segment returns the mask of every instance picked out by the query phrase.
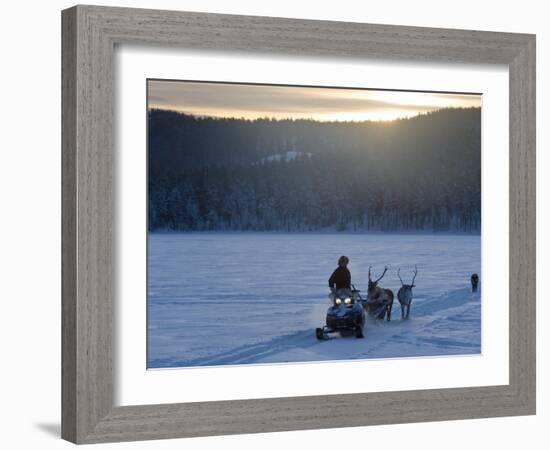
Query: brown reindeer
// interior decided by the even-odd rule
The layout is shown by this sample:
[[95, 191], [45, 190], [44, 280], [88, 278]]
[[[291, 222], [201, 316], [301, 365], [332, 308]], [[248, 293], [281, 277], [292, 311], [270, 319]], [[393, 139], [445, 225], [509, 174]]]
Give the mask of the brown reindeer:
[[371, 265], [368, 272], [368, 291], [366, 305], [367, 303], [367, 310], [371, 316], [373, 316], [378, 319], [382, 319], [386, 318], [387, 322], [391, 320], [391, 313], [393, 304], [394, 296], [393, 292], [389, 289], [385, 289], [378, 286], [378, 282], [383, 278], [388, 269], [386, 266], [381, 276], [377, 279], [374, 282], [371, 277]]

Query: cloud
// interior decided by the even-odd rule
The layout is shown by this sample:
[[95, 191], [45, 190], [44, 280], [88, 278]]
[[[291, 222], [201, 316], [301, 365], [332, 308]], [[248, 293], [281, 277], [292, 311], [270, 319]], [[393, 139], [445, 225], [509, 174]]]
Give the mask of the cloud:
[[256, 118], [263, 117], [286, 118], [298, 118], [309, 117], [321, 120], [333, 120], [339, 117], [349, 119], [373, 116], [395, 115], [408, 116], [445, 107], [472, 106], [480, 106], [481, 96], [477, 95], [423, 93], [402, 91], [384, 91], [376, 90], [308, 87], [195, 82], [148, 80], [148, 100], [150, 108], [171, 109], [197, 115]]

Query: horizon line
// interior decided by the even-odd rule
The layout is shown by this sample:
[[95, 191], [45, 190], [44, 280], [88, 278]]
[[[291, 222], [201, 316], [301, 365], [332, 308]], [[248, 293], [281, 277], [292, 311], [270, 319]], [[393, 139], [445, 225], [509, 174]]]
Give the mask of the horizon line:
[[169, 112], [196, 118], [201, 119], [224, 120], [237, 120], [249, 122], [264, 121], [282, 122], [287, 121], [297, 122], [302, 121], [306, 121], [320, 123], [353, 123], [357, 124], [364, 123], [386, 123], [413, 119], [421, 116], [425, 116], [447, 110], [462, 110], [477, 109], [482, 110], [481, 106], [449, 106], [427, 111], [422, 111], [410, 116], [405, 115], [390, 119], [381, 119], [375, 120], [371, 119], [361, 120], [319, 120], [312, 117], [307, 118], [303, 117], [296, 118], [292, 117], [277, 118], [273, 116], [265, 116], [253, 118], [247, 118], [243, 116], [222, 116], [203, 114], [196, 114], [182, 110], [170, 108], [164, 108], [157, 106], [147, 106], [147, 112], [158, 111]]

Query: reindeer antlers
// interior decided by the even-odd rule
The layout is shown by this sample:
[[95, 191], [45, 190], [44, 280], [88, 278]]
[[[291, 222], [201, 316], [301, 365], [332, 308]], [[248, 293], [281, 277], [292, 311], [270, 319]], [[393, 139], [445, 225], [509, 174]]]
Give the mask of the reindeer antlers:
[[381, 276], [375, 281], [376, 283], [380, 281], [384, 276], [388, 269], [388, 268], [389, 267], [385, 266], [384, 270]]
[[412, 280], [411, 285], [414, 285], [414, 282], [418, 272], [417, 266], [415, 264], [415, 270], [414, 275]]
[[[378, 279], [374, 281], [374, 283], [378, 283], [384, 276], [388, 269], [388, 268], [386, 265], [382, 274]], [[368, 275], [369, 281], [372, 281], [371, 276], [371, 270], [372, 266], [369, 266]]]
[[[414, 282], [418, 272], [417, 266], [415, 264], [415, 268], [413, 278], [410, 285], [413, 286], [414, 284]], [[402, 285], [404, 285], [403, 281], [400, 275], [400, 268], [398, 268], [397, 274], [399, 278]]]
[[381, 276], [376, 280], [377, 282], [381, 280], [384, 276], [388, 269], [388, 268], [389, 267], [385, 266], [384, 270]]
[[397, 274], [402, 285], [404, 285], [403, 281], [400, 275], [400, 268], [398, 268]]

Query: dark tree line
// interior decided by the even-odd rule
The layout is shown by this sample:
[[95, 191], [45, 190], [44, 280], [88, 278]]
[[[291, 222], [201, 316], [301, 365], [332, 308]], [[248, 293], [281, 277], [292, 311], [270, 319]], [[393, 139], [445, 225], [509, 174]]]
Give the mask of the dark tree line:
[[203, 118], [168, 111], [154, 110], [149, 111], [149, 209], [149, 230], [254, 230], [301, 231], [326, 229], [399, 231], [414, 230], [479, 232], [481, 211], [481, 117], [479, 108], [443, 110], [393, 122], [318, 122], [311, 120], [255, 120]]

